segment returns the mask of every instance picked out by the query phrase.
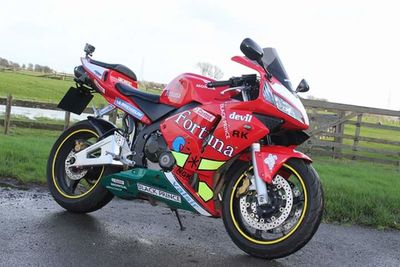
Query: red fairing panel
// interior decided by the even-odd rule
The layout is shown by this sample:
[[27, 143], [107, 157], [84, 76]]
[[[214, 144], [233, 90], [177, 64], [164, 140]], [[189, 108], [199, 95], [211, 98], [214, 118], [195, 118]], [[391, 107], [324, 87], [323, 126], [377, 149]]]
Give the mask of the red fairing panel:
[[87, 58], [81, 58], [82, 64], [85, 70], [89, 77], [97, 88], [108, 102], [113, 105], [133, 116], [141, 121], [146, 124], [150, 124], [151, 120], [142, 112], [136, 103], [130, 98], [122, 94], [116, 89], [115, 85], [118, 83], [123, 83], [128, 85], [132, 87], [132, 90], [137, 90], [137, 82], [133, 80], [119, 72], [101, 67], [91, 63]]
[[300, 152], [295, 150], [294, 148], [281, 146], [263, 146], [260, 152], [256, 152], [256, 156], [257, 168], [259, 172], [260, 177], [267, 183], [271, 184], [273, 178], [286, 161], [292, 158], [296, 158], [303, 159], [309, 162], [312, 162], [311, 158], [304, 154]]
[[185, 73], [180, 75], [170, 82], [164, 89], [161, 95], [160, 100], [161, 103], [177, 107], [180, 107], [194, 101], [198, 102], [203, 104], [220, 100], [221, 101], [226, 101], [230, 99], [235, 93], [231, 92], [221, 95], [221, 91], [229, 87], [225, 87], [211, 88], [207, 87], [207, 83], [215, 80], [200, 75], [189, 73]]

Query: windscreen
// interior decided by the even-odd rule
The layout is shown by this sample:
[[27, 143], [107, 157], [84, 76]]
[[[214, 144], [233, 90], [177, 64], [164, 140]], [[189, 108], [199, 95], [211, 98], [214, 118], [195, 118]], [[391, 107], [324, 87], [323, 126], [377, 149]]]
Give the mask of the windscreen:
[[275, 48], [265, 48], [263, 49], [264, 55], [262, 59], [262, 60], [265, 65], [267, 69], [281, 84], [285, 86], [288, 90], [293, 91], [292, 85], [290, 81], [286, 71], [281, 61]]

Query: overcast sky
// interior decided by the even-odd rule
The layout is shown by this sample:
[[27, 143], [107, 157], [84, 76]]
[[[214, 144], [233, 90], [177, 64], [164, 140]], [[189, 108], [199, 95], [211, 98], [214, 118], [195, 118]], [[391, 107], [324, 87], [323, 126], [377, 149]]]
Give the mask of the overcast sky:
[[2, 2], [0, 29], [0, 56], [19, 63], [35, 63], [49, 66], [59, 71], [73, 72], [73, 67], [80, 63], [79, 59], [86, 41], [96, 47], [94, 58], [101, 61], [128, 65], [141, 79], [166, 83], [182, 72], [200, 72], [194, 65], [201, 60], [220, 66], [227, 78], [234, 75], [251, 73], [251, 71], [229, 60], [233, 55], [241, 55], [239, 44], [246, 37], [251, 37], [263, 47], [271, 46], [277, 49], [295, 87], [303, 77], [307, 79], [311, 87], [309, 94], [332, 101], [400, 110], [399, 64], [400, 60], [400, 5], [398, 1], [341, 1], [310, 1], [226, 1], [183, 1], [178, 0], [160, 1], [87, 1], [60, 1], [48, 0], [22, 1], [14, 0]]

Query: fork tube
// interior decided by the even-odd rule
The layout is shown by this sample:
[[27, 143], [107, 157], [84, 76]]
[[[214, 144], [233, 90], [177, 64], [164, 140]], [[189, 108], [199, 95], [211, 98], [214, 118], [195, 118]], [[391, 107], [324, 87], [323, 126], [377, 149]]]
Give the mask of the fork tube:
[[256, 159], [256, 152], [260, 152], [260, 144], [258, 143], [253, 143], [251, 146], [252, 158], [252, 162], [254, 171], [254, 175], [255, 183], [257, 194], [257, 200], [259, 205], [264, 205], [268, 203], [268, 196], [265, 182], [259, 175]]

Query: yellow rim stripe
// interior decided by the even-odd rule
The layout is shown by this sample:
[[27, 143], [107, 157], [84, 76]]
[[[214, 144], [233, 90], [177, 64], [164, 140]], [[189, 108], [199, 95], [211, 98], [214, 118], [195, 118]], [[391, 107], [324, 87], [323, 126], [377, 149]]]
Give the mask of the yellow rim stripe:
[[182, 153], [174, 151], [172, 151], [172, 153], [176, 160], [176, 164], [180, 167], [183, 167], [189, 156], [189, 155]]
[[82, 197], [86, 195], [94, 189], [100, 180], [100, 178], [102, 175], [104, 171], [104, 167], [103, 167], [99, 177], [99, 179], [97, 179], [95, 183], [89, 190], [84, 193], [80, 195], [73, 196], [65, 194], [59, 187], [55, 178], [55, 165], [58, 153], [64, 143], [73, 135], [80, 132], [88, 132], [94, 134], [97, 138], [99, 137], [97, 133], [93, 131], [86, 129], [82, 129], [74, 132], [67, 136], [62, 142], [57, 149], [53, 159], [52, 168], [52, 174], [53, 182], [58, 192], [66, 198], [75, 199]]
[[201, 159], [198, 169], [201, 170], [216, 170], [220, 167], [226, 162], [224, 161], [217, 161], [205, 159]]
[[269, 241], [260, 241], [252, 238], [245, 234], [240, 228], [233, 214], [233, 199], [235, 195], [236, 189], [240, 181], [243, 179], [244, 175], [241, 176], [235, 184], [232, 191], [230, 198], [230, 211], [232, 220], [236, 228], [243, 237], [254, 243], [264, 245], [269, 245], [278, 243], [286, 239], [292, 235], [295, 232], [302, 222], [304, 218], [307, 208], [307, 203], [308, 201], [306, 188], [303, 179], [295, 169], [290, 166], [286, 164], [282, 165], [291, 170], [297, 177], [301, 183], [303, 189], [304, 195], [304, 206], [300, 219], [294, 228], [286, 235], [278, 239]]

